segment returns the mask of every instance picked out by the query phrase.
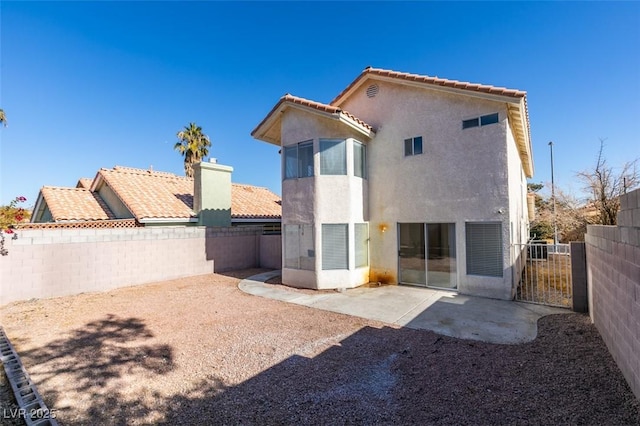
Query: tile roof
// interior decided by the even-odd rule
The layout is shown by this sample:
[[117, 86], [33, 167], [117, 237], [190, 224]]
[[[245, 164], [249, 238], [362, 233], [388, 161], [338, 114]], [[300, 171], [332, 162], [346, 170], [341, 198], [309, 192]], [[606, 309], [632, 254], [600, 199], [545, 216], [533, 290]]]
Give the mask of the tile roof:
[[101, 179], [105, 181], [111, 189], [115, 192], [122, 202], [138, 220], [153, 218], [189, 218], [194, 217], [193, 207], [193, 180], [185, 177], [181, 177], [171, 173], [117, 166], [112, 169], [101, 168], [93, 184], [92, 190], [97, 190]]
[[[340, 118], [349, 123], [367, 135], [371, 135], [374, 131], [373, 127], [350, 113], [338, 107], [310, 100], [292, 95], [287, 93], [282, 97], [265, 117], [255, 128], [251, 133], [253, 137], [258, 137], [258, 133], [263, 126], [273, 118], [279, 119], [279, 116], [275, 115], [284, 105], [289, 104], [298, 105], [313, 109], [317, 111], [324, 112], [333, 115], [337, 118]], [[269, 128], [263, 131], [268, 132]]]
[[76, 188], [81, 188], [90, 189], [93, 182], [93, 178], [80, 178], [77, 183]]
[[107, 220], [116, 218], [104, 201], [98, 195], [85, 188], [70, 188], [45, 186], [41, 190], [42, 195], [55, 221]]
[[[112, 169], [101, 169], [98, 174], [112, 189], [119, 196], [121, 200], [138, 220], [153, 218], [186, 218], [195, 217], [193, 210], [194, 182], [192, 178], [183, 177], [170, 173], [116, 166]], [[280, 197], [266, 188], [232, 183], [231, 194], [232, 203], [231, 210], [231, 218], [241, 218], [245, 219], [256, 218], [281, 218]]]
[[263, 187], [239, 184], [232, 184], [232, 191], [231, 195], [232, 203], [231, 210], [232, 218], [240, 219], [252, 218], [279, 219], [282, 213], [281, 204], [281, 199], [278, 195]]
[[526, 92], [514, 89], [482, 84], [466, 82], [422, 75], [401, 72], [376, 68], [367, 67], [361, 74], [338, 95], [330, 103], [330, 105], [339, 105], [344, 99], [342, 98], [364, 79], [369, 76], [376, 76], [393, 78], [406, 81], [417, 82], [423, 83], [455, 89], [459, 89], [496, 95], [518, 98], [526, 97]]

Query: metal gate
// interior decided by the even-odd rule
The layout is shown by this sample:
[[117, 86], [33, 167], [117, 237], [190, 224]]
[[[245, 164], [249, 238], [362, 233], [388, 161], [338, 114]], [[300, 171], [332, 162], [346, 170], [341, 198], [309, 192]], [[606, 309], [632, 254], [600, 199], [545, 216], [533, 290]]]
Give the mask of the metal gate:
[[513, 244], [514, 265], [513, 278], [516, 289], [515, 300], [543, 305], [572, 308], [572, 300], [571, 261], [569, 244], [549, 244], [535, 241], [525, 244]]

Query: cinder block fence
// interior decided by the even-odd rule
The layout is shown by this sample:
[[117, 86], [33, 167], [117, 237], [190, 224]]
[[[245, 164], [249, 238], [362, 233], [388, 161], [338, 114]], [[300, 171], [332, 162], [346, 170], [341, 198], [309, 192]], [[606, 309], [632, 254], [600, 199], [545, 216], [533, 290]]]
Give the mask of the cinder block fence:
[[621, 196], [621, 209], [618, 215], [618, 226], [589, 226], [585, 239], [586, 248], [589, 307], [591, 318], [636, 396], [640, 399], [640, 189]]
[[127, 286], [242, 268], [259, 267], [279, 269], [281, 260], [280, 235], [262, 235], [262, 227], [213, 228], [195, 227], [156, 227], [152, 228], [98, 229], [34, 229], [20, 230], [18, 240], [7, 238], [5, 243], [10, 255], [0, 257], [0, 305], [15, 301], [77, 294], [82, 292], [101, 291]]

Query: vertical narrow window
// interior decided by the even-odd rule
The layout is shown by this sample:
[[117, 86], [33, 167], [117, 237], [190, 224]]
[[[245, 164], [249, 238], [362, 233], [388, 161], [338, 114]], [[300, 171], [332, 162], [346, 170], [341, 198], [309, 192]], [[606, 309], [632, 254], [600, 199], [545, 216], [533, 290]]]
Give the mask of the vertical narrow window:
[[499, 222], [470, 222], [466, 224], [466, 253], [467, 275], [473, 275], [499, 277], [503, 277], [502, 224]]
[[348, 224], [322, 224], [322, 270], [335, 270], [348, 269]]
[[423, 140], [421, 136], [416, 137], [407, 139], [404, 140], [404, 148], [405, 156], [417, 155], [423, 153]]
[[356, 223], [355, 226], [354, 238], [355, 258], [355, 268], [368, 266], [368, 254], [369, 246], [368, 223]]
[[354, 175], [361, 178], [366, 179], [367, 177], [367, 166], [366, 145], [359, 142], [354, 142], [353, 146], [354, 150]]
[[298, 177], [297, 154], [297, 145], [293, 146], [284, 148], [284, 179], [290, 179]]
[[314, 176], [313, 157], [313, 144], [312, 140], [307, 142], [303, 142], [298, 145], [298, 177], [310, 177]]
[[346, 175], [346, 142], [343, 140], [320, 140], [320, 174], [325, 175]]

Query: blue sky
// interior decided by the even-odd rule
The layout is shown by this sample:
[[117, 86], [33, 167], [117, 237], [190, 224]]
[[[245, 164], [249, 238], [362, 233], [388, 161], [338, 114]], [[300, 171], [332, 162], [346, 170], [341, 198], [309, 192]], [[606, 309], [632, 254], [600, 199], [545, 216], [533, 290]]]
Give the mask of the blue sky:
[[176, 132], [194, 120], [212, 140], [211, 155], [234, 168], [233, 181], [265, 186], [280, 194], [279, 148], [254, 140], [249, 134], [285, 92], [327, 103], [368, 66], [527, 90], [537, 182], [550, 182], [549, 140], [553, 140], [556, 184], [577, 194], [580, 188], [573, 175], [595, 163], [600, 138], [607, 138], [605, 155], [614, 166], [640, 156], [640, 2], [529, 2], [525, 3], [341, 2], [270, 3], [266, 2], [0, 2], [0, 107], [6, 111], [9, 127], [0, 129], [0, 202], [5, 204], [18, 195], [28, 196], [31, 205], [42, 185], [75, 186], [79, 177], [93, 177], [99, 168], [120, 165], [183, 173], [182, 157], [173, 149]]

